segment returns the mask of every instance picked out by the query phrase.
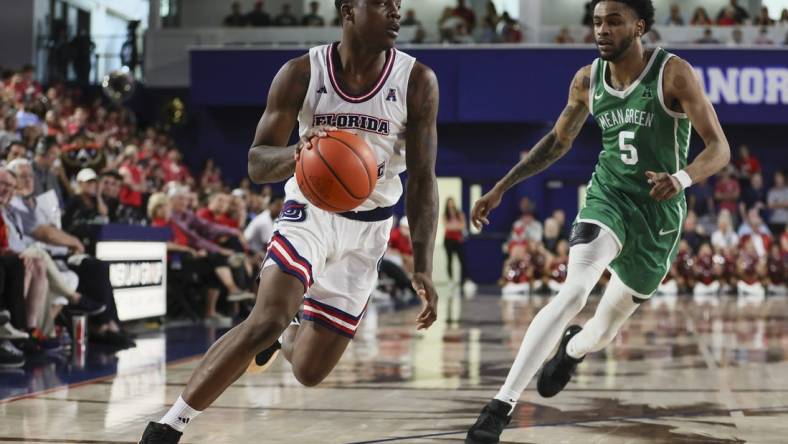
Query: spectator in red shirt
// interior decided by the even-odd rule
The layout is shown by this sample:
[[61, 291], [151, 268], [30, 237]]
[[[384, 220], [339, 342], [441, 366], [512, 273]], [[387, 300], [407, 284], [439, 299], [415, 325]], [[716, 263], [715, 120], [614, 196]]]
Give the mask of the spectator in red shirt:
[[232, 227], [233, 228], [237, 228], [237, 226], [233, 226], [227, 222], [231, 222], [227, 216], [230, 202], [230, 196], [224, 193], [216, 193], [209, 197], [208, 205], [197, 210], [196, 215], [205, 220], [210, 222]]
[[755, 173], [761, 173], [761, 166], [758, 159], [750, 154], [749, 148], [746, 144], [739, 147], [739, 157], [735, 163], [740, 178], [744, 180], [749, 179]]
[[717, 25], [722, 26], [732, 26], [738, 24], [736, 17], [736, 13], [733, 8], [727, 7], [722, 11], [720, 16], [717, 20]]
[[452, 10], [452, 15], [461, 18], [466, 21], [468, 32], [472, 34], [476, 24], [476, 19], [474, 11], [471, 9], [466, 7], [465, 0], [458, 0], [457, 7]]
[[165, 183], [174, 181], [180, 183], [189, 184], [192, 180], [192, 176], [187, 167], [181, 163], [182, 157], [181, 153], [176, 149], [172, 148], [167, 153], [166, 159], [162, 161], [161, 166], [164, 173], [163, 178]]
[[399, 265], [408, 273], [412, 274], [414, 269], [413, 265], [413, 252], [410, 235], [408, 220], [405, 215], [400, 219], [399, 226], [392, 229], [389, 241], [389, 247], [386, 256], [386, 258]]
[[738, 181], [732, 177], [731, 167], [726, 167], [720, 174], [716, 183], [714, 196], [716, 201], [718, 202], [718, 208], [728, 210], [731, 214], [733, 216], [737, 214], [737, 204], [741, 191]]
[[137, 208], [142, 207], [142, 193], [147, 191], [146, 177], [143, 170], [138, 164], [137, 158], [138, 148], [134, 145], [129, 145], [125, 147], [123, 158], [118, 171], [124, 179], [120, 194], [120, 200], [121, 204]]

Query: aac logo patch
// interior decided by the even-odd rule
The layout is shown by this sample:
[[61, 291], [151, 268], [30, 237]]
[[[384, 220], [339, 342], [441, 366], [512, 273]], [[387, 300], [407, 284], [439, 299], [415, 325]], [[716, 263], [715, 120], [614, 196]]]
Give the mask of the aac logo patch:
[[296, 201], [291, 200], [284, 203], [283, 207], [278, 219], [282, 221], [297, 222], [303, 222], [306, 218], [306, 204], [303, 204]]

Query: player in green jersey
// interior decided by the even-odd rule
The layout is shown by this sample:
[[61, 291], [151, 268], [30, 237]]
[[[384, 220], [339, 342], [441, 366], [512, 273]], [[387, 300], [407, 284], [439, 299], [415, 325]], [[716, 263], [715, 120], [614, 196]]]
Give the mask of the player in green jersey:
[[[554, 396], [566, 386], [582, 357], [607, 345], [638, 306], [652, 294], [669, 269], [675, 255], [686, 210], [683, 189], [720, 171], [730, 160], [729, 146], [713, 108], [689, 64], [662, 49], [645, 50], [640, 39], [654, 23], [654, 8], [651, 0], [594, 0], [594, 36], [601, 57], [578, 71], [571, 84], [568, 102], [552, 130], [473, 207], [472, 220], [477, 227], [487, 223], [490, 212], [499, 205], [503, 194], [514, 185], [544, 170], [568, 151], [590, 113], [602, 130], [602, 151], [590, 182], [585, 203], [572, 228], [567, 278], [560, 292], [532, 319], [505, 383], [468, 432], [466, 443], [497, 443], [523, 390], [558, 343], [558, 352], [544, 365], [536, 388], [543, 397]], [[592, 319], [583, 326], [567, 326], [585, 305], [589, 294], [607, 267], [613, 275]], [[687, 152], [692, 125], [705, 144], [705, 149], [687, 166]]]

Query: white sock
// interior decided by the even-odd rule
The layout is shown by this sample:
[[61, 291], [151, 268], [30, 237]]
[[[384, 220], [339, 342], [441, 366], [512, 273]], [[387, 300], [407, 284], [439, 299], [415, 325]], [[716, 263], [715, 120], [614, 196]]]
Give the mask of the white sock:
[[601, 350], [613, 340], [621, 327], [635, 311], [639, 305], [633, 301], [632, 295], [625, 287], [617, 275], [613, 275], [598, 306], [594, 315], [584, 326], [582, 330], [571, 339], [567, 345], [567, 354], [578, 360], [587, 354]]
[[159, 422], [160, 423], [168, 425], [179, 432], [183, 432], [188, 424], [202, 412], [192, 408], [179, 396], [178, 400], [175, 403]]
[[567, 278], [558, 294], [544, 307], [536, 315], [527, 330], [517, 355], [504, 384], [494, 398], [514, 406], [528, 384], [558, 343], [570, 321], [581, 311], [586, 302], [588, 296], [609, 263], [614, 259], [618, 252], [618, 245], [611, 234], [603, 230], [596, 239], [587, 244], [576, 245], [570, 249]]

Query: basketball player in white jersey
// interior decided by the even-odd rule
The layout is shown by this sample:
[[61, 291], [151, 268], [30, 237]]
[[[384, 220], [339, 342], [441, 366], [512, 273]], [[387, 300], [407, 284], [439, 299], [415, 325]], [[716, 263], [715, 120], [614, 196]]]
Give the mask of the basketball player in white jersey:
[[[291, 364], [294, 375], [304, 386], [316, 386], [332, 371], [356, 331], [377, 278], [377, 265], [385, 252], [392, 223], [391, 208], [403, 194], [399, 174], [407, 169], [409, 173], [406, 210], [410, 223], [415, 267], [412, 283], [425, 304], [415, 323], [418, 329], [427, 329], [436, 319], [437, 295], [431, 279], [438, 210], [435, 170], [437, 139], [438, 84], [433, 71], [393, 47], [399, 30], [401, 0], [335, 0], [342, 22], [342, 42], [310, 49], [309, 54], [287, 62], [275, 77], [249, 155], [249, 175], [256, 184], [287, 180], [285, 206], [280, 216], [263, 266], [256, 304], [249, 317], [214, 343], [190, 378], [177, 402], [160, 421], [149, 423], [140, 443], [177, 443], [187, 424], [211, 404], [251, 365], [269, 366], [280, 350]], [[332, 214], [308, 204], [293, 177], [299, 151], [311, 148], [309, 140], [334, 128], [350, 131], [363, 137], [375, 153], [378, 163], [378, 184], [369, 199], [353, 212]], [[295, 145], [286, 145], [297, 121], [301, 140]], [[304, 309], [301, 324], [291, 323], [303, 301]]]

